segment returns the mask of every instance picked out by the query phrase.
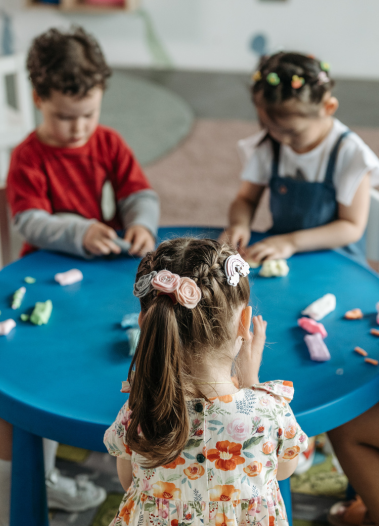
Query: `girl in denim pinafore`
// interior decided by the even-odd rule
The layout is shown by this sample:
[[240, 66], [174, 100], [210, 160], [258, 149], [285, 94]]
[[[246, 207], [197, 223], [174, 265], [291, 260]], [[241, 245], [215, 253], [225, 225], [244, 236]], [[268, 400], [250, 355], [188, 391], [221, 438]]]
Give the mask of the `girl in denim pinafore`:
[[[242, 176], [243, 182], [239, 192], [230, 209], [230, 227], [222, 234], [222, 240], [231, 242], [247, 260], [260, 262], [266, 259], [288, 258], [296, 252], [333, 248], [341, 250], [346, 254], [365, 263], [364, 233], [368, 217], [370, 177], [379, 179], [379, 160], [361, 139], [333, 117], [338, 107], [338, 100], [330, 93], [334, 84], [329, 75], [329, 66], [312, 57], [299, 54], [281, 52], [269, 57], [264, 57], [253, 77], [252, 95], [263, 131], [251, 138], [241, 142], [245, 152], [250, 151], [251, 156], [246, 165]], [[268, 186], [270, 190], [270, 206], [273, 223], [267, 238], [249, 247], [251, 223], [264, 190]]]

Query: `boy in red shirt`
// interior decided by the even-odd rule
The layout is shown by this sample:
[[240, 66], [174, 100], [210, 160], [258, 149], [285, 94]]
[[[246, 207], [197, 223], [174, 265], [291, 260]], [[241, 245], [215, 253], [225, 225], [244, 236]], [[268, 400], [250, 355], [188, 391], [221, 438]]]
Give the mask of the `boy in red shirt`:
[[[35, 39], [29, 52], [27, 64], [33, 87], [34, 102], [43, 115], [42, 123], [13, 151], [8, 178], [7, 192], [15, 227], [27, 239], [21, 255], [26, 254], [37, 247], [61, 251], [87, 258], [121, 252], [115, 241], [117, 237], [116, 230], [126, 229], [124, 239], [132, 244], [129, 253], [141, 257], [154, 248], [159, 216], [159, 201], [129, 148], [115, 131], [98, 124], [103, 93], [110, 70], [96, 41], [78, 27], [65, 34], [53, 28]], [[73, 512], [80, 511], [99, 505], [106, 497], [105, 491], [87, 480], [76, 481], [62, 476], [55, 468], [56, 443], [44, 440], [46, 482], [49, 506]], [[10, 479], [12, 447], [12, 426], [0, 418], [0, 526], [9, 526]], [[101, 205], [104, 182], [109, 182], [114, 189], [116, 214], [111, 220], [104, 221]]]
[[[33, 86], [34, 101], [44, 120], [13, 152], [8, 176], [7, 193], [16, 229], [24, 236], [28, 244], [23, 247], [22, 256], [36, 247], [61, 251], [84, 257], [120, 252], [120, 248], [113, 240], [117, 237], [116, 230], [126, 229], [125, 240], [131, 243], [130, 254], [140, 256], [153, 249], [159, 217], [159, 201], [130, 149], [115, 131], [98, 124], [103, 93], [110, 70], [96, 41], [79, 28], [67, 33], [52, 29], [35, 39], [29, 53], [27, 64]], [[109, 182], [114, 189], [116, 214], [111, 220], [105, 221], [101, 210], [102, 193], [105, 182]]]

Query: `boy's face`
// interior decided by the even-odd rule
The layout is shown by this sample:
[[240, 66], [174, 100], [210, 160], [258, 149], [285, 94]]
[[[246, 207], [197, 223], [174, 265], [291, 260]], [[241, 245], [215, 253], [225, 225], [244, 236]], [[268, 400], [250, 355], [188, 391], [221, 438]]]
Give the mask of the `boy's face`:
[[43, 120], [37, 131], [39, 136], [42, 141], [52, 146], [71, 148], [76, 148], [84, 145], [88, 140], [97, 127], [100, 114], [103, 91], [100, 87], [95, 87], [87, 93], [85, 97], [80, 98], [76, 96], [67, 95], [55, 90], [52, 90], [48, 99], [42, 99], [34, 92], [34, 101], [37, 107], [42, 112]]

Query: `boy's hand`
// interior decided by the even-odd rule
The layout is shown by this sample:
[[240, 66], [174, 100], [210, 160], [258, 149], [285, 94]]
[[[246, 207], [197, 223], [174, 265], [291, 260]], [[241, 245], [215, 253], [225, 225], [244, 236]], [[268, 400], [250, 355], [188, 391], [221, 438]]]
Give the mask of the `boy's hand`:
[[241, 387], [250, 387], [254, 384], [259, 382], [258, 375], [262, 357], [266, 336], [266, 332], [267, 322], [263, 320], [262, 316], [253, 316], [253, 328], [254, 332], [250, 334], [249, 340], [244, 341], [241, 347], [241, 349], [238, 355], [237, 362], [241, 376]]
[[285, 235], [280, 235], [269, 237], [241, 251], [241, 255], [246, 259], [261, 262], [264, 260], [283, 259], [287, 259], [293, 255], [296, 251], [296, 247], [290, 235], [284, 234]]
[[131, 247], [128, 254], [144, 257], [146, 253], [154, 250], [155, 246], [155, 240], [149, 230], [142, 226], [138, 225], [133, 225], [127, 229], [124, 238], [127, 241], [131, 243]]
[[231, 226], [224, 231], [219, 238], [219, 243], [227, 243], [231, 245], [235, 248], [242, 248], [246, 247], [250, 239], [251, 233], [250, 229], [245, 226], [238, 225], [234, 226]]
[[112, 252], [118, 255], [121, 251], [120, 247], [115, 244], [112, 240], [116, 238], [117, 236], [116, 232], [111, 228], [101, 222], [97, 222], [90, 225], [85, 234], [83, 240], [83, 247], [90, 253], [96, 255], [108, 255]]

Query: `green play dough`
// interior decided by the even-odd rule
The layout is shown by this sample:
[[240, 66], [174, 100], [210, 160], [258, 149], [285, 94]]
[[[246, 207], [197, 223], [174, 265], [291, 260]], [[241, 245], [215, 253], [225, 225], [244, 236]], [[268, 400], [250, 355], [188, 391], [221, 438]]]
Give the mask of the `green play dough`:
[[47, 324], [49, 320], [52, 310], [53, 306], [51, 300], [47, 300], [46, 302], [37, 302], [32, 313], [30, 317], [30, 321], [34, 324], [38, 325]]
[[26, 283], [31, 284], [35, 283], [36, 281], [36, 279], [32, 277], [28, 277], [30, 276], [26, 277], [25, 276], [24, 280]]
[[28, 321], [29, 319], [30, 318], [28, 314], [21, 314], [20, 317], [21, 320], [24, 321]]

